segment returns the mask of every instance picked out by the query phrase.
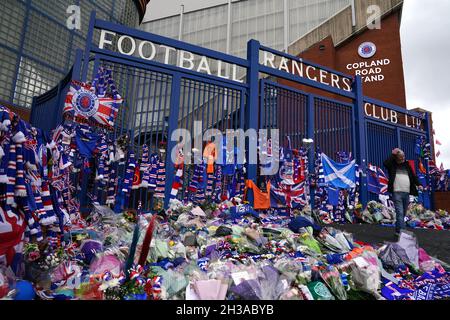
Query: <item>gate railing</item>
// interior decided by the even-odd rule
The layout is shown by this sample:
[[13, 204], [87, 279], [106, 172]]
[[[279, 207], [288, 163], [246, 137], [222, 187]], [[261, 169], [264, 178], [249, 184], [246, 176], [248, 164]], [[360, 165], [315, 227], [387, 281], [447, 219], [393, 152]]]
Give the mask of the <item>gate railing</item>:
[[[303, 138], [313, 139], [316, 145], [332, 157], [337, 151], [351, 151], [363, 172], [360, 185], [361, 203], [366, 204], [368, 200], [366, 169], [369, 162], [381, 166], [382, 156], [388, 156], [393, 147], [404, 147], [408, 157], [414, 157], [412, 142], [415, 136], [422, 135], [431, 141], [430, 114], [423, 115], [363, 95], [361, 76], [353, 77], [264, 46], [255, 40], [249, 40], [247, 50], [247, 60], [176, 40], [96, 19], [92, 11], [86, 45], [84, 52], [78, 51], [73, 69], [57, 87], [34, 99], [31, 120], [32, 124], [47, 130], [54, 128], [62, 119], [65, 92], [71, 79], [85, 81], [102, 65], [106, 65], [112, 69], [117, 86], [125, 100], [117, 119], [114, 137], [127, 133], [131, 136], [134, 150], [139, 156], [143, 143], [152, 144], [154, 149], [162, 139], [167, 139], [167, 150], [173, 150], [177, 142], [170, 138], [179, 126], [193, 129], [194, 121], [202, 121], [202, 133], [211, 128], [226, 129], [241, 129], [278, 128], [282, 135], [290, 135], [295, 147], [300, 147]], [[334, 99], [302, 91], [278, 82], [280, 79], [319, 90], [339, 97]], [[166, 161], [166, 173], [165, 200], [167, 206], [173, 179], [174, 165], [168, 155]], [[222, 69], [237, 74], [236, 68], [246, 69], [246, 77], [243, 83], [229, 74], [221, 75]], [[211, 74], [205, 64], [193, 71], [195, 63], [204, 63], [208, 59], [217, 62], [216, 75]], [[247, 178], [253, 180], [257, 178], [257, 164], [247, 163]], [[155, 57], [162, 58], [161, 53], [151, 54], [156, 43], [165, 49], [167, 56], [163, 61], [155, 61]], [[192, 54], [192, 64], [187, 67], [180, 62]], [[314, 148], [309, 151], [309, 164], [313, 166]], [[258, 141], [247, 141], [247, 151], [249, 145]], [[169, 64], [176, 57], [176, 65]], [[172, 60], [166, 52], [173, 53]], [[109, 48], [116, 46], [119, 51]]]

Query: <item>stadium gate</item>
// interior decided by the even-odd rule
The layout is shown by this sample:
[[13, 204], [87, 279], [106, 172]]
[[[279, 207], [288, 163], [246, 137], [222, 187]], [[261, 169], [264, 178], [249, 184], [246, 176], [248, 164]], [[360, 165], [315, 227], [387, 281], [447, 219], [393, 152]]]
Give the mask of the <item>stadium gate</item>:
[[[90, 81], [100, 66], [110, 68], [120, 93], [125, 98], [112, 133], [114, 138], [128, 133], [137, 158], [141, 155], [143, 144], [148, 144], [151, 153], [157, 149], [161, 141], [167, 141], [167, 150], [172, 150], [177, 143], [169, 139], [176, 128], [194, 129], [194, 121], [202, 121], [202, 131], [215, 128], [223, 132], [227, 129], [240, 129], [279, 128], [281, 137], [290, 136], [293, 148], [301, 147], [303, 138], [313, 138], [315, 146], [333, 158], [338, 151], [352, 152], [364, 173], [369, 163], [379, 166], [393, 148], [399, 146], [405, 150], [407, 158], [417, 160], [414, 150], [417, 136], [424, 136], [430, 141], [430, 115], [415, 112], [364, 96], [360, 76], [353, 77], [303, 60], [297, 57], [263, 46], [256, 40], [248, 41], [247, 60], [237, 57], [169, 38], [129, 28], [98, 19], [92, 11], [85, 50], [77, 49], [74, 67], [57, 87], [32, 100], [31, 124], [46, 130], [54, 128], [61, 122], [64, 99], [71, 80]], [[302, 91], [280, 83], [281, 79], [340, 97], [344, 101]], [[133, 193], [132, 200], [135, 205], [140, 199], [147, 208], [153, 204], [150, 195], [140, 189]], [[362, 204], [374, 197], [367, 192], [367, 179], [363, 173], [360, 183]], [[257, 176], [257, 165], [247, 165], [247, 178], [255, 180]], [[171, 190], [173, 175], [167, 174], [165, 193], [166, 205]], [[166, 160], [166, 173], [174, 172], [174, 165], [168, 156]], [[332, 85], [322, 80], [323, 73], [333, 78]], [[314, 148], [310, 148], [309, 163], [313, 165]], [[88, 198], [80, 198], [82, 206], [87, 204]], [[310, 77], [312, 71], [319, 72], [320, 76]], [[189, 179], [191, 172], [187, 172], [184, 179]]]

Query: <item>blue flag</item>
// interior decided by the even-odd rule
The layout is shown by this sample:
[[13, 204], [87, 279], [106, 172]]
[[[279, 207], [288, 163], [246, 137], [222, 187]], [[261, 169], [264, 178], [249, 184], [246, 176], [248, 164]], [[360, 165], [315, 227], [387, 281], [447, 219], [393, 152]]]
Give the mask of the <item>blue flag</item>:
[[332, 160], [322, 153], [321, 157], [323, 166], [325, 181], [328, 184], [336, 188], [347, 189], [351, 189], [356, 187], [356, 164], [355, 160], [348, 163], [337, 163]]

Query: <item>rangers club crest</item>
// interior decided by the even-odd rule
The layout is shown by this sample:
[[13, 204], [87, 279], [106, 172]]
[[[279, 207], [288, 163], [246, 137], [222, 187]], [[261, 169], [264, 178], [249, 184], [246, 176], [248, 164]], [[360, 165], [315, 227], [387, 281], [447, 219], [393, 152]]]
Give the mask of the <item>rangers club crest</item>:
[[365, 42], [361, 44], [358, 49], [358, 53], [362, 58], [366, 58], [366, 59], [370, 58], [374, 56], [377, 50], [375, 44], [371, 42]]
[[75, 118], [88, 120], [95, 125], [101, 125], [110, 128], [114, 125], [114, 121], [117, 115], [118, 107], [122, 102], [122, 99], [108, 96], [100, 96], [96, 94], [95, 89], [88, 84], [75, 81], [72, 81], [71, 85], [66, 97], [64, 109], [64, 114], [68, 114]]
[[93, 92], [83, 89], [85, 88], [80, 88], [80, 90], [74, 92], [72, 99], [72, 104], [74, 108], [75, 113], [87, 118], [91, 117], [97, 113], [99, 105], [99, 101], [97, 96]]

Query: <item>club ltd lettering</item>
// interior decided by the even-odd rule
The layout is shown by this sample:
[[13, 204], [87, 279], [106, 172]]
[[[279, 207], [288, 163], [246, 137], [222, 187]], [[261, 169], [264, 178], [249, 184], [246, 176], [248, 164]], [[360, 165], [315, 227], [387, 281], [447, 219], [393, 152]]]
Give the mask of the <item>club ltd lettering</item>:
[[413, 128], [421, 128], [422, 120], [416, 117], [405, 114], [399, 114], [397, 111], [381, 107], [371, 103], [365, 103], [364, 108], [366, 116], [376, 119], [389, 122], [396, 124], [401, 124], [408, 127]]

